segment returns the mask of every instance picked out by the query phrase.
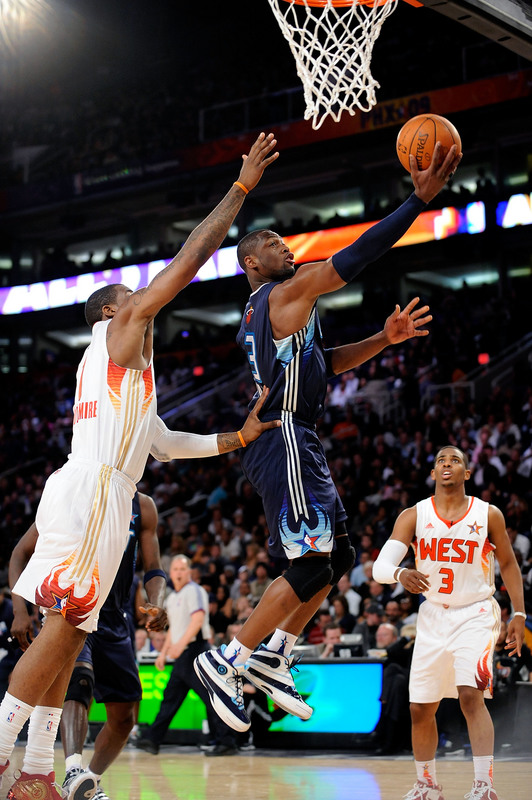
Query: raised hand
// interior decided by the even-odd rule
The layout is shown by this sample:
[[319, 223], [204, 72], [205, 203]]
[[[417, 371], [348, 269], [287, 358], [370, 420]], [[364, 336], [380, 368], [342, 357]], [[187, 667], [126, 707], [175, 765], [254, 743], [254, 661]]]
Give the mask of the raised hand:
[[261, 132], [251, 148], [248, 155], [242, 155], [243, 163], [238, 180], [249, 190], [253, 189], [259, 181], [266, 167], [278, 158], [279, 152], [272, 152], [277, 142], [272, 133], [266, 134]]
[[396, 344], [410, 338], [428, 335], [429, 330], [421, 328], [432, 320], [432, 315], [428, 314], [429, 306], [426, 305], [420, 308], [416, 308], [420, 298], [416, 297], [408, 303], [408, 304], [402, 311], [398, 303], [394, 311], [387, 319], [384, 326], [384, 332], [390, 344]]
[[421, 170], [418, 169], [415, 157], [411, 153], [410, 160], [411, 175], [414, 185], [416, 195], [426, 203], [433, 199], [441, 190], [445, 186], [447, 181], [453, 176], [462, 158], [462, 153], [457, 153], [457, 145], [453, 145], [450, 149], [445, 159], [442, 159], [441, 152], [441, 143], [437, 141], [434, 151], [431, 163], [427, 169]]

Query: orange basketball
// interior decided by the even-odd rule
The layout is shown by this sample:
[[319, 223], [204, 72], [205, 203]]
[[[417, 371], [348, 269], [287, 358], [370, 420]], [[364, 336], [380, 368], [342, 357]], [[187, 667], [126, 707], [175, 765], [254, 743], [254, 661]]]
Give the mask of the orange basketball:
[[459, 133], [453, 124], [447, 119], [438, 115], [429, 113], [416, 116], [407, 121], [400, 130], [397, 139], [396, 147], [398, 158], [405, 169], [410, 172], [409, 154], [414, 155], [419, 169], [424, 170], [430, 165], [436, 143], [440, 140], [442, 147], [442, 162], [454, 143], [458, 146], [457, 152], [461, 153], [461, 141]]

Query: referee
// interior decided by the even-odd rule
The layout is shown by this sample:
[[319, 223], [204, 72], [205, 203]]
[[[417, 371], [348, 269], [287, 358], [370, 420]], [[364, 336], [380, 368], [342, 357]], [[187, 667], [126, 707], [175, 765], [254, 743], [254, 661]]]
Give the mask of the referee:
[[171, 562], [169, 573], [174, 589], [167, 598], [165, 605], [168, 617], [169, 627], [164, 645], [155, 662], [156, 669], [164, 670], [167, 658], [174, 660], [172, 671], [164, 692], [159, 711], [153, 723], [136, 742], [137, 747], [156, 756], [172, 721], [191, 688], [206, 705], [210, 731], [215, 743], [215, 747], [205, 752], [207, 756], [235, 755], [238, 751], [234, 731], [212, 713], [207, 691], [196, 675], [193, 665], [194, 660], [201, 652], [210, 649], [209, 638], [210, 634], [208, 604], [208, 596], [205, 590], [191, 579], [191, 561], [184, 555], [178, 555]]

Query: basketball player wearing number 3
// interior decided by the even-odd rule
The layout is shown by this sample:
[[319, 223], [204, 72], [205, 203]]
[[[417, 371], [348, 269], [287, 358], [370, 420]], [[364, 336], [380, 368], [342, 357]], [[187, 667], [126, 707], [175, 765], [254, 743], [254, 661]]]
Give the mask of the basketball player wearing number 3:
[[[498, 800], [493, 785], [494, 728], [483, 698], [491, 696], [493, 649], [499, 633], [500, 609], [493, 596], [495, 590], [493, 560], [496, 552], [502, 577], [514, 609], [514, 616], [509, 624], [506, 645], [509, 655], [520, 654], [524, 635], [525, 619], [522, 577], [507, 533], [504, 517], [498, 508], [465, 493], [465, 483], [470, 477], [468, 458], [460, 449], [448, 445], [437, 452], [431, 475], [435, 482], [435, 495], [403, 511], [397, 519], [391, 537], [384, 545], [373, 567], [373, 577], [380, 583], [400, 583], [410, 592], [424, 595], [426, 599], [420, 606], [409, 687], [412, 724], [412, 742], [418, 780], [404, 800], [444, 800], [436, 775], [435, 757], [438, 741], [436, 714], [441, 698], [458, 696], [467, 724], [474, 762], [474, 780], [472, 790], [465, 797], [471, 800]], [[411, 545], [414, 549], [417, 569], [406, 569], [399, 566]]]
[[326, 455], [315, 429], [317, 419], [321, 416], [329, 377], [355, 368], [390, 345], [424, 333], [417, 329], [430, 319], [427, 306], [417, 309], [417, 297], [401, 311], [398, 305], [380, 333], [356, 343], [324, 349], [316, 303], [320, 296], [342, 288], [398, 241], [443, 186], [462, 158], [454, 144], [443, 161], [439, 143], [428, 169], [418, 170], [413, 156], [411, 173], [415, 191], [397, 210], [367, 230], [359, 239], [325, 260], [304, 264], [295, 270], [294, 256], [280, 235], [270, 230], [251, 231], [239, 242], [236, 255], [252, 289], [237, 338], [245, 352], [258, 390], [252, 402], [256, 402], [266, 385], [271, 389], [263, 409], [264, 419], [282, 419], [282, 425], [258, 447], [250, 445], [241, 460], [243, 472], [262, 499], [270, 536], [268, 544], [270, 556], [287, 558], [291, 565], [270, 585], [238, 634], [224, 650], [201, 653], [195, 661], [195, 669], [207, 688], [215, 711], [232, 727], [243, 732], [251, 725], [243, 703], [243, 676], [267, 693], [278, 706], [306, 721], [314, 711], [298, 693], [291, 670], [295, 663], [291, 653], [299, 635], [342, 575], [351, 568], [355, 557], [345, 526], [346, 515], [328, 467]]

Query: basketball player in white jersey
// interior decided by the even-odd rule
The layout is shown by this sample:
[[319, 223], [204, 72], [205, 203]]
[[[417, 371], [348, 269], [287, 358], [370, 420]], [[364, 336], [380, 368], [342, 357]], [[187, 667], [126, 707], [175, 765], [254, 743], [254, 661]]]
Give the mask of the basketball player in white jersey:
[[267, 166], [277, 158], [274, 135], [261, 133], [243, 160], [239, 177], [221, 202], [191, 234], [178, 254], [145, 288], [134, 292], [119, 284], [97, 290], [86, 303], [86, 318], [94, 333], [78, 369], [72, 447], [67, 463], [48, 479], [36, 516], [39, 537], [35, 552], [12, 591], [47, 610], [47, 618], [42, 630], [15, 666], [9, 688], [0, 707], [0, 775], [5, 772], [16, 738], [31, 713], [30, 732], [21, 774], [7, 793], [10, 800], [38, 797], [43, 800], [60, 800], [53, 770], [54, 744], [65, 694], [74, 663], [88, 632], [96, 628], [98, 613], [113, 582], [128, 539], [132, 497], [143, 472], [156, 433], [157, 417], [153, 360], [153, 321], [158, 311], [183, 289], [222, 243], [249, 190], [255, 187]]
[[[465, 796], [471, 800], [498, 800], [493, 785], [494, 729], [483, 697], [491, 697], [493, 652], [500, 625], [500, 609], [493, 596], [495, 590], [493, 562], [495, 552], [514, 610], [514, 616], [509, 625], [506, 648], [511, 654], [520, 653], [524, 635], [525, 615], [522, 577], [507, 533], [503, 515], [498, 508], [465, 493], [465, 482], [471, 477], [467, 456], [458, 448], [446, 445], [437, 453], [431, 475], [435, 483], [435, 495], [402, 512], [396, 521], [391, 537], [384, 545], [373, 567], [374, 578], [381, 583], [401, 583], [408, 592], [425, 595], [426, 600], [420, 604], [409, 687], [412, 722], [412, 742], [418, 780], [404, 800], [444, 800], [436, 775], [435, 757], [438, 741], [436, 714], [440, 700], [445, 697], [458, 697], [467, 724], [474, 762], [474, 780], [472, 790]], [[399, 567], [410, 546], [415, 550], [416, 570]]]

